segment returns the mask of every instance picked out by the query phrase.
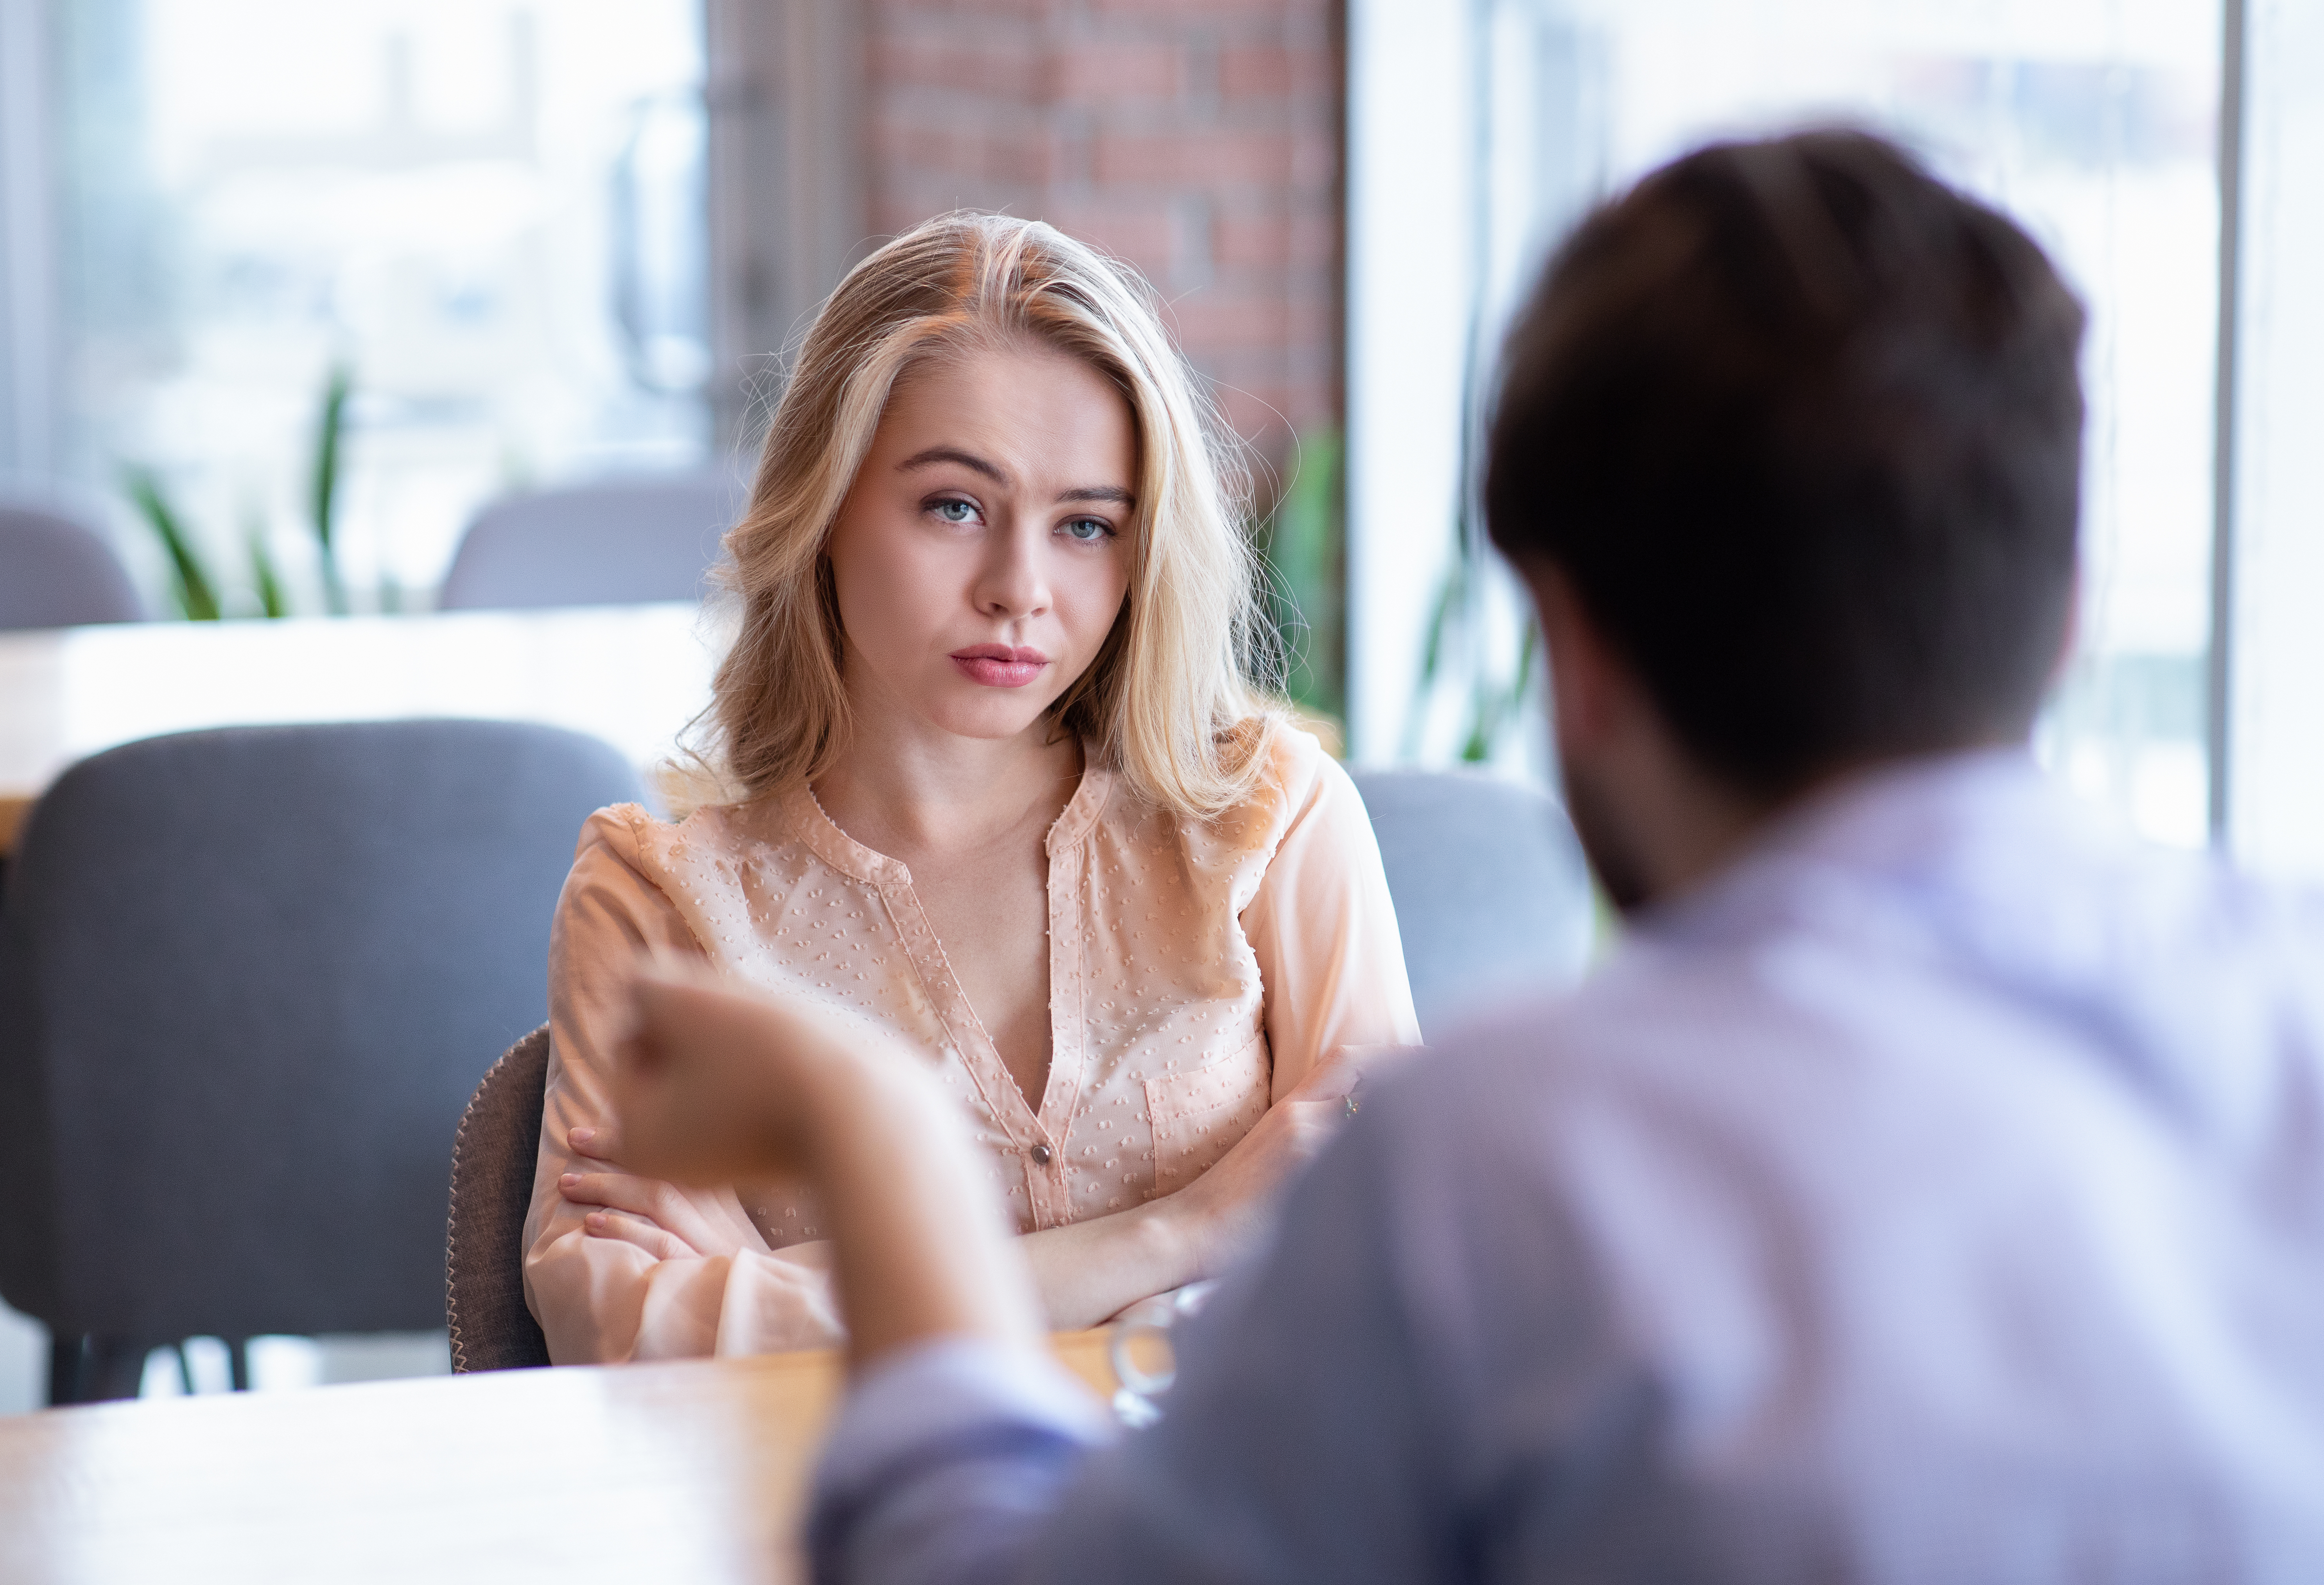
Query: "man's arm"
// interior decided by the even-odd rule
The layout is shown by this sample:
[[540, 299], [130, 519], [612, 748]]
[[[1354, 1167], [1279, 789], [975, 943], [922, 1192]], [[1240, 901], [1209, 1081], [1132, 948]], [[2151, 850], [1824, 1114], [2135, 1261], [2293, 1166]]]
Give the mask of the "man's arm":
[[1363, 1120], [1300, 1180], [1272, 1246], [1177, 1335], [1180, 1370], [1160, 1427], [1115, 1442], [1050, 1364], [973, 1341], [926, 1344], [873, 1369], [842, 1412], [819, 1474], [812, 1535], [817, 1580], [901, 1585], [981, 1585], [1005, 1580], [1389, 1581], [1459, 1577], [1452, 1533], [1446, 1392], [1424, 1385], [1425, 1359], [1397, 1287], [1382, 1141]]

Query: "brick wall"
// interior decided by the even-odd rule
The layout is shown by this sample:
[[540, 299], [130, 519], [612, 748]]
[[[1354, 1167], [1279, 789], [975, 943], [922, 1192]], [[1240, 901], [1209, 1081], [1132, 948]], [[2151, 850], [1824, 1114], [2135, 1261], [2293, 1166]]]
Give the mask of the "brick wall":
[[874, 0], [867, 8], [867, 178], [872, 228], [886, 236], [950, 207], [978, 207], [1044, 219], [1138, 266], [1170, 305], [1174, 330], [1239, 430], [1279, 465], [1291, 435], [1338, 424], [1341, 408], [1342, 24], [1340, 0]]

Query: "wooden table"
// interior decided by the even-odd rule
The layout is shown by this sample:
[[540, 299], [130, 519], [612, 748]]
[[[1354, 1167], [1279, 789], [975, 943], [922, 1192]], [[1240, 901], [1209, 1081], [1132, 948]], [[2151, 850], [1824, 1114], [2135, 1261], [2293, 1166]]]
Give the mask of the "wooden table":
[[696, 604], [669, 604], [533, 612], [472, 612], [417, 616], [127, 624], [0, 635], [0, 855], [9, 851], [30, 805], [68, 764], [106, 747], [159, 733], [217, 725], [429, 716], [486, 717], [540, 722], [592, 733], [615, 744], [643, 769], [669, 754], [676, 735], [709, 699], [709, 681], [727, 637]]
[[[432, 1585], [522, 1581], [785, 1582], [804, 1577], [797, 1534], [807, 1476], [839, 1382], [835, 1356], [815, 1352], [744, 1359], [505, 1372], [273, 1393], [222, 1395], [70, 1408], [0, 1419], [0, 1580], [14, 1585], [129, 1582], [426, 1581]], [[1102, 1395], [1113, 1390], [1102, 1332], [1059, 1335], [1058, 1356]]]

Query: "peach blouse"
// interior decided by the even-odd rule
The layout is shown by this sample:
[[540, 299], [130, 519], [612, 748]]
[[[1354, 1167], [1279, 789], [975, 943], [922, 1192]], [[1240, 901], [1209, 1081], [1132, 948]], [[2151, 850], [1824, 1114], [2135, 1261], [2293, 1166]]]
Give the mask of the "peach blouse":
[[1101, 1216], [1171, 1192], [1207, 1171], [1282, 1096], [1342, 1045], [1414, 1044], [1419, 1037], [1391, 903], [1369, 819], [1351, 780], [1307, 734], [1285, 729], [1253, 797], [1208, 822], [1175, 817], [1133, 799], [1107, 770], [1091, 768], [1047, 836], [1052, 1057], [1038, 1110], [1029, 1106], [955, 981], [901, 864], [860, 845], [832, 824], [807, 789], [752, 805], [706, 807], [671, 826], [631, 804], [602, 810], [586, 824], [554, 922], [549, 972], [551, 1059], [524, 1266], [527, 1296], [558, 1363], [756, 1352], [831, 1342], [838, 1331], [809, 1200], [776, 1187], [693, 1195], [703, 1214], [734, 1232], [743, 1248], [733, 1256], [659, 1260], [631, 1243], [584, 1234], [581, 1213], [557, 1191], [559, 1173], [594, 1170], [566, 1146], [568, 1129], [604, 1122], [621, 968], [648, 947], [691, 953], [775, 992], [808, 997], [883, 1027], [931, 1054], [984, 1147], [1020, 1230], [1028, 1231]]

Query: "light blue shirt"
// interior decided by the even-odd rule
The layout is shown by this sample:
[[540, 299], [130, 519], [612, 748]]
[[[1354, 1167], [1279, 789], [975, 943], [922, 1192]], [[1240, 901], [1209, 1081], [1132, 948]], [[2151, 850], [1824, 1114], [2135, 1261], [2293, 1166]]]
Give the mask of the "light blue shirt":
[[905, 1585], [1028, 1580], [1782, 1581], [2324, 1580], [2324, 906], [2121, 838], [2014, 752], [1928, 762], [1859, 780], [1784, 823], [1719, 878], [1636, 927], [1615, 959], [1577, 993], [1499, 1012], [1383, 1084], [1288, 1196], [1273, 1245], [1193, 1323], [1164, 1424], [1118, 1441], [1046, 1361], [960, 1341], [914, 1350], [873, 1374], [850, 1399], [822, 1466], [812, 1536], [819, 1578]]

